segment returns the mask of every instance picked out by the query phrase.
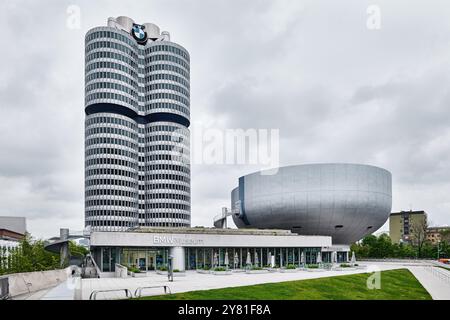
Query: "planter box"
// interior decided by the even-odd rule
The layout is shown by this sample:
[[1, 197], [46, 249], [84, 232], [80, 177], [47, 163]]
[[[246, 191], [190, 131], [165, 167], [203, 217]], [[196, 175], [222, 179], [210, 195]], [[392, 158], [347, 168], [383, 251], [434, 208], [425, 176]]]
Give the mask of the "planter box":
[[137, 273], [131, 272], [131, 276], [135, 278], [143, 278], [147, 276], [146, 272]]
[[280, 272], [283, 273], [295, 273], [299, 270], [295, 269], [280, 269]]
[[197, 269], [197, 271], [196, 269], [197, 273], [204, 274], [209, 274], [212, 272], [209, 270], [205, 270]]
[[[182, 277], [186, 276], [185, 272], [173, 272], [173, 277]], [[168, 271], [163, 271], [159, 270], [155, 272], [160, 275], [168, 276]]]
[[160, 275], [164, 275], [167, 276], [168, 275], [168, 271], [164, 271], [158, 270], [155, 272]]
[[232, 271], [230, 270], [226, 271], [213, 271], [212, 273], [215, 275], [231, 275], [232, 273]]
[[248, 274], [262, 274], [269, 273], [269, 271], [264, 269], [262, 270], [246, 270], [245, 273]]
[[334, 271], [353, 271], [358, 269], [355, 267], [337, 267], [332, 269]]
[[364, 265], [361, 265], [353, 267], [358, 270], [365, 269], [368, 267]]
[[322, 272], [326, 271], [326, 270], [318, 268], [307, 268], [306, 270], [309, 272]]
[[247, 271], [243, 269], [233, 269], [232, 272], [235, 273], [244, 273]]

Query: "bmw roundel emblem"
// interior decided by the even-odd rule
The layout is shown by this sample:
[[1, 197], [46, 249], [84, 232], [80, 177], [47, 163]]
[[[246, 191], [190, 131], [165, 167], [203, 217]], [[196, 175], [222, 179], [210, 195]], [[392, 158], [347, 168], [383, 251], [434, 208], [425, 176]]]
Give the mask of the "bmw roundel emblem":
[[140, 43], [145, 44], [147, 40], [147, 34], [144, 30], [145, 27], [140, 25], [135, 25], [137, 24], [133, 25], [132, 32], [133, 37]]

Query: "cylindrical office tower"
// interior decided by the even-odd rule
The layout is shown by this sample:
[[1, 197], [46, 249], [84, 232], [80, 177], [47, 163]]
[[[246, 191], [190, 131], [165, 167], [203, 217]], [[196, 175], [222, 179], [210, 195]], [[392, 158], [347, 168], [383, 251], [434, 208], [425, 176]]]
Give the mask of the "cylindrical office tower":
[[85, 157], [85, 225], [96, 231], [121, 231], [138, 226], [190, 227], [190, 145], [189, 137], [190, 113], [190, 79], [189, 54], [183, 47], [170, 41], [168, 32], [161, 33], [155, 24], [138, 25], [128, 17], [109, 18], [107, 27], [98, 27], [89, 31], [86, 36]]

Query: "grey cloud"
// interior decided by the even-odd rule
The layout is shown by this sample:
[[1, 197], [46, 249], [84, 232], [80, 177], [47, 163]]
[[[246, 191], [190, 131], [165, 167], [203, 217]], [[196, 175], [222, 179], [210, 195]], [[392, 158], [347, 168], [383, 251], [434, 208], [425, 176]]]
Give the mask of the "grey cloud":
[[[89, 28], [104, 24], [109, 16], [128, 15], [139, 21], [154, 22], [171, 32], [172, 39], [186, 47], [191, 53], [192, 120], [200, 120], [225, 128], [280, 128], [281, 165], [320, 162], [362, 162], [381, 166], [391, 170], [394, 178], [394, 210], [410, 208], [429, 210], [433, 223], [444, 224], [449, 222], [450, 134], [449, 90], [450, 48], [448, 41], [450, 22], [446, 1], [378, 1], [382, 14], [382, 30], [369, 32], [366, 27], [366, 9], [370, 2], [292, 1], [224, 1], [120, 1], [33, 1], [7, 0], [0, 3], [0, 28], [4, 45], [0, 54], [0, 147], [0, 191], [1, 215], [28, 215], [30, 231], [39, 236], [52, 236], [63, 226], [81, 230], [83, 224], [83, 154], [84, 34]], [[194, 165], [192, 171], [193, 225], [211, 225], [211, 218], [220, 211], [220, 206], [229, 206], [229, 193], [236, 185], [238, 176], [258, 170], [257, 166], [222, 166]], [[70, 30], [65, 27], [68, 4], [80, 5], [82, 30]]]

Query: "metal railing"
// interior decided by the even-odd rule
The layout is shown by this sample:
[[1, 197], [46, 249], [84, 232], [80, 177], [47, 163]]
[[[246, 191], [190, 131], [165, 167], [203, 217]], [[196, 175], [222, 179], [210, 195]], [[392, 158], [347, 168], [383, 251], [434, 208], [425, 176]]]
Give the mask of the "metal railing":
[[449, 285], [450, 285], [450, 272], [436, 266], [428, 266], [424, 267], [427, 271], [431, 272], [432, 275], [439, 278], [442, 281]]
[[7, 300], [10, 298], [9, 287], [9, 281], [8, 277], [0, 277], [0, 300]]
[[133, 297], [129, 289], [112, 289], [110, 290], [96, 290], [92, 291], [90, 295], [89, 300], [96, 300], [97, 294], [100, 293], [117, 292], [125, 292], [126, 297], [129, 298], [133, 298]]
[[[92, 291], [89, 297], [89, 300], [97, 300], [97, 295], [100, 293], [121, 292], [125, 292], [126, 299], [127, 298], [133, 298], [133, 295], [129, 289], [124, 288], [122, 289], [118, 289], [100, 290], [96, 290]], [[142, 297], [142, 291], [148, 289], [156, 289], [160, 288], [164, 289], [164, 294], [172, 294], [169, 286], [164, 285], [162, 286], [157, 286], [139, 287], [135, 290], [134, 297], [138, 298]]]
[[164, 290], [164, 294], [171, 294], [171, 291], [169, 287], [164, 285], [165, 286], [154, 286], [144, 287], [140, 287], [135, 290], [135, 294], [134, 294], [136, 298], [140, 298], [142, 295], [142, 291], [146, 289], [150, 289], [163, 288]]

